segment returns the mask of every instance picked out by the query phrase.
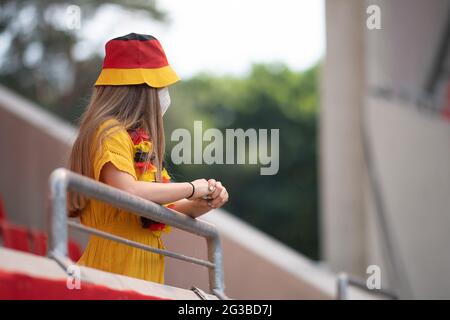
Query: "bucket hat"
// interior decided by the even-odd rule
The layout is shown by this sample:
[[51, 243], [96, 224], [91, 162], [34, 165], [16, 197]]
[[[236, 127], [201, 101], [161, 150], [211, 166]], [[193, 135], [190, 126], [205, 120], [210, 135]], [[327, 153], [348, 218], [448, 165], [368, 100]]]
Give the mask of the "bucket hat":
[[130, 34], [112, 39], [107, 42], [105, 46], [105, 56], [101, 72], [95, 84], [96, 86], [103, 85], [133, 85], [145, 83], [152, 87], [159, 88], [168, 86], [180, 80], [179, 77], [169, 64], [164, 51], [159, 41], [154, 37], [150, 35], [131, 33]]

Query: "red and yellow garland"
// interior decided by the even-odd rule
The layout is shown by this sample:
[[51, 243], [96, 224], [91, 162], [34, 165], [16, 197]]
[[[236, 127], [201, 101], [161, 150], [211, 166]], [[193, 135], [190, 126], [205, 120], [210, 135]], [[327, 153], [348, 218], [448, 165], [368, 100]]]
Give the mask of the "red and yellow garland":
[[[150, 161], [146, 161], [149, 153], [152, 149], [152, 145], [148, 134], [143, 129], [140, 128], [128, 131], [134, 146], [134, 150], [135, 154], [134, 159], [134, 164], [136, 171], [139, 180], [143, 181], [156, 182], [155, 173], [157, 172], [157, 168], [152, 163], [154, 157], [150, 157]], [[153, 231], [157, 231], [170, 232], [170, 226], [147, 218], [141, 217], [141, 221], [144, 228], [148, 228]], [[171, 179], [166, 169], [164, 167], [161, 174], [163, 183], [170, 183]], [[174, 209], [174, 204], [170, 203], [163, 205], [170, 209]]]

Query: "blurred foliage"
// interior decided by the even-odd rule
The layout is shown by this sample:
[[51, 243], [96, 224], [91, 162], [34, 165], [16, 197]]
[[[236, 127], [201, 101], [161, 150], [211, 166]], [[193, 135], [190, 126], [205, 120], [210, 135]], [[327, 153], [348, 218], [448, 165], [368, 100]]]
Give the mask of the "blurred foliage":
[[77, 58], [75, 52], [81, 42], [79, 38], [80, 34], [77, 30], [71, 30], [65, 25], [70, 17], [67, 12], [68, 5], [77, 5], [81, 9], [83, 25], [88, 23], [105, 5], [112, 6], [162, 22], [166, 21], [166, 14], [157, 8], [155, 1], [131, 0], [126, 1], [76, 0], [66, 2], [51, 0], [28, 1], [16, 0], [0, 0], [0, 41], [3, 47], [7, 48], [0, 58], [0, 83], [33, 100], [48, 109], [67, 119], [73, 119], [84, 107], [86, 100], [86, 96], [80, 96], [80, 93], [88, 93], [97, 76], [102, 64], [102, 58], [95, 54], [81, 60]]
[[[316, 66], [302, 73], [293, 72], [283, 65], [274, 64], [270, 65], [255, 65], [247, 76], [238, 78], [227, 76], [220, 77], [201, 74], [171, 87], [172, 105], [166, 115], [166, 131], [168, 135], [174, 128], [187, 128], [193, 134], [193, 120], [203, 120], [203, 132], [208, 128], [217, 128], [224, 133], [226, 128], [280, 129], [280, 171], [274, 176], [260, 176], [260, 165], [171, 165], [170, 170], [175, 179], [180, 181], [205, 177], [220, 180], [229, 190], [230, 200], [225, 208], [246, 221], [312, 258], [319, 259], [318, 245], [317, 152], [316, 127], [318, 99], [317, 86], [319, 67]], [[166, 138], [168, 148], [166, 158], [170, 159], [170, 151], [177, 141], [171, 142], [169, 134]]]
[[[201, 177], [213, 177], [223, 182], [230, 192], [230, 200], [225, 209], [294, 248], [314, 259], [318, 259], [317, 156], [316, 123], [318, 100], [317, 78], [319, 71], [318, 65], [302, 73], [294, 72], [280, 64], [254, 65], [249, 73], [243, 77], [220, 76], [200, 74], [190, 79], [185, 79], [171, 88], [172, 105], [166, 115], [167, 151], [167, 160], [170, 160], [170, 150], [175, 143], [170, 141], [170, 134], [174, 128], [186, 128], [192, 132], [194, 120], [203, 120], [203, 130], [214, 126], [223, 132], [227, 128], [280, 129], [280, 166], [278, 174], [271, 176], [260, 176], [260, 165], [174, 165], [169, 163], [169, 170], [177, 181], [190, 180]], [[146, 17], [165, 22], [166, 14], [158, 10], [154, 1], [73, 1], [69, 3], [49, 0], [35, 1], [0, 1], [0, 40], [6, 49], [0, 57], [0, 83], [12, 89], [71, 122], [75, 122], [86, 106], [91, 90], [102, 64], [102, 57], [95, 55], [77, 59], [73, 51], [80, 41], [76, 33], [61, 26], [61, 15], [69, 4], [79, 5], [82, 11], [84, 24], [92, 18], [103, 5], [114, 5], [131, 12], [143, 12]]]

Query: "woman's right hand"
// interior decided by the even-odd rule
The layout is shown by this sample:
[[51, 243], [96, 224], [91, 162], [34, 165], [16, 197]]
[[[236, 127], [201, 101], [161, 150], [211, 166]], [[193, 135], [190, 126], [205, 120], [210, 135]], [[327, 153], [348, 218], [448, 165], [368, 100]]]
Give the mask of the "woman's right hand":
[[196, 199], [204, 197], [208, 195], [214, 191], [214, 187], [210, 187], [210, 185], [206, 179], [198, 179], [191, 182], [194, 186], [195, 187], [195, 191], [193, 195], [189, 198], [187, 199], [193, 200], [191, 199]]

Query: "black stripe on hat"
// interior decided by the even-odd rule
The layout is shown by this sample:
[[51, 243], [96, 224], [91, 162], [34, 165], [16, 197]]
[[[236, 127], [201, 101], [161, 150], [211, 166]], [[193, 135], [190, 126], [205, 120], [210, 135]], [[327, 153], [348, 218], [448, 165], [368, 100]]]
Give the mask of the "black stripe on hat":
[[112, 39], [113, 40], [126, 40], [124, 41], [131, 40], [137, 40], [141, 41], [152, 40], [156, 40], [156, 38], [150, 35], [138, 34], [134, 33], [130, 33], [130, 34]]

